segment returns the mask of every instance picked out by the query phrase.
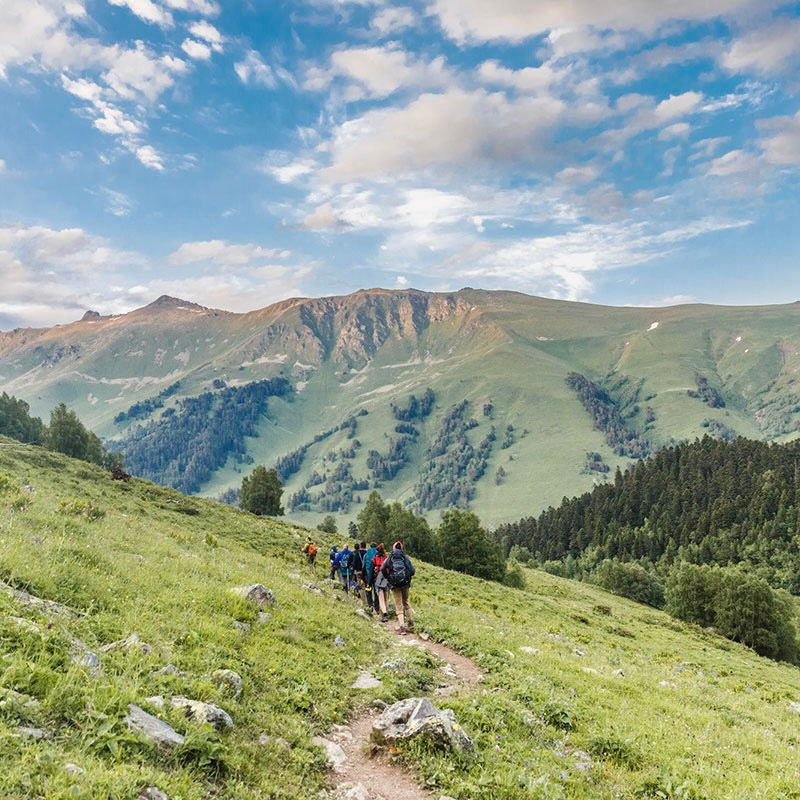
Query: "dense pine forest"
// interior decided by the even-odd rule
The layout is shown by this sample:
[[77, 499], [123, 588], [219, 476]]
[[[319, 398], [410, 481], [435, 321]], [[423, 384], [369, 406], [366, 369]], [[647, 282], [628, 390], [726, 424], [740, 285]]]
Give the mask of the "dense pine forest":
[[648, 460], [639, 462], [623, 473], [618, 470], [614, 480], [578, 497], [566, 499], [557, 507], [498, 529], [495, 533], [506, 548], [562, 572], [578, 578], [608, 558], [623, 562], [638, 561], [664, 575], [675, 561], [725, 566], [741, 564], [773, 585], [800, 595], [800, 442], [778, 445], [738, 438], [732, 442], [706, 437], [693, 443], [667, 448]]

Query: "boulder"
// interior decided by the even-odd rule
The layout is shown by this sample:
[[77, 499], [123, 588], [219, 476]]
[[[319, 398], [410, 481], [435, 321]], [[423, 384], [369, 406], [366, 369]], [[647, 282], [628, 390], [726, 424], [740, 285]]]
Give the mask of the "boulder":
[[129, 713], [125, 720], [130, 729], [141, 733], [147, 738], [161, 747], [170, 748], [176, 746], [182, 746], [185, 742], [184, 737], [176, 732], [169, 724], [146, 712], [138, 706], [132, 704], [128, 707]]
[[141, 790], [136, 800], [170, 800], [169, 796], [166, 793], [154, 786], [149, 786]]
[[472, 752], [474, 748], [473, 742], [456, 721], [454, 713], [449, 709], [439, 710], [426, 698], [410, 698], [398, 702], [387, 708], [373, 724], [372, 731], [372, 740], [379, 744], [391, 744], [400, 740], [413, 738], [417, 736], [425, 736], [443, 747], [462, 752]]
[[171, 700], [172, 707], [183, 711], [189, 719], [197, 722], [209, 724], [217, 730], [233, 729], [234, 724], [230, 716], [222, 709], [212, 704], [175, 695]]
[[346, 645], [345, 641], [342, 636], [337, 634], [335, 638], [334, 637], [333, 645], [337, 647], [345, 647]]
[[274, 605], [276, 601], [274, 592], [261, 584], [253, 584], [253, 585], [242, 587], [236, 587], [231, 591], [243, 597], [248, 601], [261, 608]]
[[237, 698], [241, 695], [243, 688], [243, 678], [236, 672], [229, 669], [218, 669], [213, 672], [212, 679], [220, 690], [225, 690], [235, 698]]
[[347, 760], [347, 756], [341, 746], [332, 740], [317, 736], [312, 738], [312, 744], [316, 745], [324, 750], [329, 765], [334, 772], [340, 772], [344, 771]]
[[366, 671], [359, 674], [358, 678], [353, 683], [350, 688], [355, 689], [361, 689], [366, 690], [378, 688], [382, 686], [382, 682], [370, 673]]

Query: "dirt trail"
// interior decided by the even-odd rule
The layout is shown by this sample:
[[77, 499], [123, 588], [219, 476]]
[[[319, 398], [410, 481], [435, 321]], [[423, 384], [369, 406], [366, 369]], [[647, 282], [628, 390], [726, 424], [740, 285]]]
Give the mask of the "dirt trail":
[[[357, 716], [348, 727], [336, 727], [328, 737], [342, 747], [346, 759], [332, 774], [337, 790], [336, 797], [357, 800], [431, 800], [442, 796], [424, 789], [410, 772], [400, 765], [392, 763], [387, 753], [372, 744], [370, 738], [373, 722], [381, 713], [375, 710], [366, 710]], [[406, 645], [425, 648], [443, 662], [440, 672], [442, 678], [435, 694], [440, 697], [450, 695], [476, 685], [481, 679], [483, 673], [474, 662], [443, 644], [430, 641], [409, 633], [401, 639]]]

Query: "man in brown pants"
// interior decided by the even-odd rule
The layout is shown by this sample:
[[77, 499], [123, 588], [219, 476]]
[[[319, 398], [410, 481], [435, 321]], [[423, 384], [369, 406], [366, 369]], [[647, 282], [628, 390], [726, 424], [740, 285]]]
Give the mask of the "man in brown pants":
[[391, 555], [387, 558], [382, 567], [382, 571], [387, 579], [392, 591], [399, 624], [399, 634], [405, 634], [406, 630], [413, 631], [414, 627], [413, 616], [413, 611], [409, 603], [409, 595], [411, 580], [415, 573], [415, 569], [403, 550], [402, 542], [398, 541], [394, 543]]

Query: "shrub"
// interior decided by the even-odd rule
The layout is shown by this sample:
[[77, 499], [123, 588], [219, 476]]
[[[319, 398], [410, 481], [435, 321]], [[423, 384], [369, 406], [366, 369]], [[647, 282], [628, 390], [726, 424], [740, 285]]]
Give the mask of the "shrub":
[[653, 607], [659, 608], [664, 605], [664, 587], [658, 579], [639, 564], [606, 559], [596, 568], [592, 579], [596, 584], [613, 593]]
[[506, 568], [506, 573], [502, 583], [513, 588], [524, 589], [526, 585], [524, 573], [521, 565], [519, 562], [510, 559], [507, 563]]
[[79, 516], [83, 516], [90, 521], [94, 521], [105, 516], [105, 511], [98, 507], [91, 501], [87, 499], [82, 499], [74, 498], [62, 500], [59, 506], [59, 512], [63, 514], [67, 514]]

